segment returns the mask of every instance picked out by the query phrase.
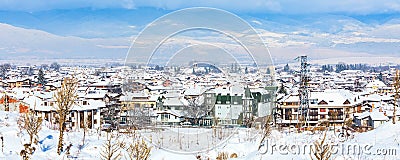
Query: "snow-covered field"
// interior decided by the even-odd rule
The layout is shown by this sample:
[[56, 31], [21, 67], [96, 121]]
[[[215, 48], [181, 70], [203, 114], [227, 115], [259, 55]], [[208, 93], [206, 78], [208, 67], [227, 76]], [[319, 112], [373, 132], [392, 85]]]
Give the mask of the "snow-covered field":
[[[202, 159], [216, 159], [219, 152], [225, 152], [229, 155], [235, 153], [240, 160], [289, 159], [310, 159], [310, 148], [314, 141], [322, 138], [324, 134], [312, 134], [308, 132], [298, 133], [289, 133], [285, 131], [280, 132], [274, 129], [269, 139], [264, 142], [260, 150], [258, 149], [261, 139], [260, 131], [253, 129], [219, 129], [173, 128], [164, 128], [153, 132], [145, 131], [138, 131], [147, 141], [153, 147], [150, 155], [150, 159], [159, 160], [187, 160], [196, 159], [196, 156], [201, 156]], [[400, 140], [400, 124], [393, 124], [389, 122], [372, 131], [361, 133], [355, 133], [354, 138], [350, 138], [343, 143], [338, 141], [333, 131], [327, 132], [326, 140], [332, 147], [333, 154], [331, 159], [400, 159], [400, 152], [399, 148]], [[42, 129], [39, 134], [39, 142], [36, 150], [32, 157], [32, 159], [101, 159], [100, 153], [106, 138], [106, 133], [92, 130], [87, 134], [84, 146], [79, 151], [78, 146], [82, 144], [83, 132], [69, 132], [64, 135], [65, 146], [72, 144], [69, 157], [64, 153], [57, 155], [58, 131], [49, 129], [44, 123]], [[0, 152], [0, 159], [5, 159], [9, 160], [20, 159], [19, 153], [23, 148], [23, 142], [27, 142], [29, 138], [26, 133], [19, 134], [19, 129], [17, 123], [18, 113], [0, 112], [0, 132], [4, 139], [4, 147]], [[119, 141], [130, 142], [133, 140], [128, 135], [120, 133]]]

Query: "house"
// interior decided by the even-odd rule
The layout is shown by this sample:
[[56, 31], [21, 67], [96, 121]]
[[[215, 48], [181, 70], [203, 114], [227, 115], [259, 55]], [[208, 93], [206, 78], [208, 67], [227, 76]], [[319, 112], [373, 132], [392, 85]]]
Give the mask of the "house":
[[369, 127], [376, 128], [388, 121], [389, 121], [389, 117], [387, 117], [385, 112], [375, 110], [371, 112], [355, 113], [354, 116], [354, 124], [355, 122], [356, 126], [365, 127]]
[[368, 126], [370, 126], [374, 128], [376, 128], [383, 124], [384, 123], [388, 121], [389, 121], [389, 119], [383, 112], [373, 111], [374, 112], [370, 112], [370, 114], [368, 118]]
[[[141, 92], [137, 92], [131, 93], [129, 92], [124, 95], [119, 96], [119, 100], [121, 107], [120, 115], [121, 117], [121, 121], [127, 123], [129, 123], [133, 125], [134, 123], [138, 123], [138, 121], [144, 121], [140, 118], [144, 118], [142, 116], [147, 119], [145, 121], [146, 125], [151, 123], [151, 115], [152, 111], [156, 109], [157, 99], [157, 97], [149, 95], [144, 91], [139, 91]], [[146, 115], [140, 115], [139, 113], [142, 113]], [[139, 125], [143, 125], [145, 124], [141, 124]]]
[[3, 111], [16, 111], [20, 112], [19, 104], [20, 104], [18, 99], [14, 97], [4, 93], [3, 93], [1, 94], [0, 95], [0, 110]]
[[[101, 127], [101, 122], [100, 109], [105, 107], [105, 103], [100, 100], [96, 100], [78, 99], [72, 107], [67, 117], [66, 122], [66, 126], [70, 129], [75, 130], [86, 127], [93, 129], [97, 129]], [[44, 99], [34, 95], [30, 95], [23, 100], [24, 105], [29, 106], [29, 109], [34, 111], [36, 115], [41, 117], [51, 125], [51, 127], [56, 128], [58, 127], [58, 115], [56, 111], [56, 102], [53, 97]]]
[[[244, 88], [241, 84], [236, 84], [229, 87], [221, 87], [211, 90], [211, 92], [214, 92], [216, 99], [216, 103], [214, 107], [214, 115], [213, 115], [215, 119], [218, 119], [218, 124], [224, 125], [227, 124], [242, 124], [243, 120], [243, 116], [242, 114], [242, 119], [240, 116], [244, 109], [243, 102], [242, 98], [244, 94]], [[251, 112], [252, 108], [252, 102], [248, 102], [249, 106], [247, 106], [247, 108], [251, 108], [248, 113]]]
[[371, 82], [366, 85], [366, 88], [370, 90], [371, 92], [375, 92], [379, 90], [379, 88], [383, 88], [387, 87], [382, 81], [378, 80], [375, 80]]
[[[354, 94], [347, 90], [340, 90], [337, 89], [333, 90], [326, 90], [322, 92], [311, 92], [309, 98], [309, 108], [307, 113], [308, 115], [306, 118], [307, 123], [313, 125], [317, 124], [321, 120], [328, 120], [333, 125], [340, 125], [344, 123], [348, 119], [352, 116], [356, 109], [361, 103], [361, 102], [356, 99]], [[298, 112], [299, 104], [299, 98], [298, 94], [293, 93], [279, 100], [278, 111], [281, 116], [278, 118], [282, 119], [281, 124], [284, 125], [289, 125], [289, 123], [299, 123], [298, 118], [300, 117], [301, 113]]]
[[156, 117], [156, 124], [169, 125], [179, 125], [184, 119], [183, 115], [180, 111], [174, 110], [163, 110], [159, 111], [155, 111]]
[[16, 79], [13, 79], [7, 80], [8, 85], [6, 86], [9, 86], [11, 88], [28, 88], [32, 87], [32, 83], [31, 79], [27, 78], [20, 78]]

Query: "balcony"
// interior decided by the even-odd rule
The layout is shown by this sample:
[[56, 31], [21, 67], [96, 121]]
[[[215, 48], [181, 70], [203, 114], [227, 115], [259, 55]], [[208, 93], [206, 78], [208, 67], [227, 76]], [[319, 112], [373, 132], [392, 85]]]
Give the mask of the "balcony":
[[318, 114], [317, 110], [316, 113], [314, 110], [313, 112], [309, 112], [309, 116], [317, 116]]

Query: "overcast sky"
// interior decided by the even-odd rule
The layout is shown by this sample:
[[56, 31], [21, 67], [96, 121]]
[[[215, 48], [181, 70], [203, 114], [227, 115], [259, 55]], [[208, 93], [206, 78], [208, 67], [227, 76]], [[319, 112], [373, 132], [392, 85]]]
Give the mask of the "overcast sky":
[[400, 10], [400, 0], [340, 0], [336, 1], [332, 0], [307, 0], [303, 1], [295, 0], [282, 0], [278, 1], [268, 0], [27, 0], [0, 0], [0, 10], [27, 11], [29, 12], [60, 9], [93, 8], [93, 9], [116, 8], [133, 9], [143, 7], [152, 7], [170, 10], [174, 10], [183, 8], [200, 6], [205, 7], [213, 7], [227, 10], [239, 13], [271, 13], [294, 14], [327, 13], [339, 13], [363, 15], [370, 14], [393, 13], [398, 13]]

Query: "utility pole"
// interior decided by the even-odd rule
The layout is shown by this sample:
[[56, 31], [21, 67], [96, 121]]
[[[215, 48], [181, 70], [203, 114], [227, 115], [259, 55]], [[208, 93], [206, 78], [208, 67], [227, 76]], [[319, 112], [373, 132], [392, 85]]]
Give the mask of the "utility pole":
[[399, 93], [400, 87], [400, 70], [397, 69], [396, 72], [393, 82], [394, 90], [395, 94], [394, 92], [394, 103], [393, 118], [392, 117], [393, 121], [393, 124], [397, 123], [396, 122], [396, 108], [398, 104]]
[[6, 93], [5, 91], [4, 101], [5, 111], [9, 111], [9, 101], [8, 103], [9, 99], [9, 98], [7, 94]]
[[308, 123], [308, 119], [309, 99], [309, 92], [308, 88], [309, 74], [309, 65], [307, 61], [307, 56], [300, 56], [295, 59], [298, 60], [299, 60], [301, 64], [300, 69], [300, 79], [299, 94], [299, 98], [300, 104], [298, 110], [298, 115], [297, 119], [298, 125], [300, 121], [299, 112], [306, 123]]

